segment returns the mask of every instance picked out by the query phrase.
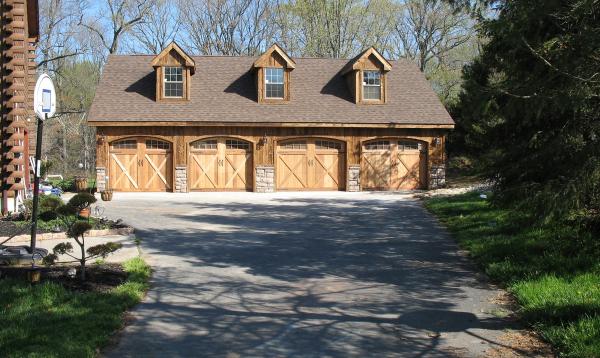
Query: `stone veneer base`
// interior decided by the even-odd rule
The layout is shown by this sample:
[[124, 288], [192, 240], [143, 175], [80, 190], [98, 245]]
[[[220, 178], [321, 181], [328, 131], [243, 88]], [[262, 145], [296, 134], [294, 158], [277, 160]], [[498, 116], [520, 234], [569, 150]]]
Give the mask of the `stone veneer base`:
[[348, 168], [347, 179], [347, 184], [346, 191], [351, 192], [357, 192], [361, 191], [360, 186], [360, 165], [349, 165]]
[[107, 183], [106, 168], [104, 167], [96, 167], [96, 187], [98, 192], [101, 192], [107, 189]]
[[175, 187], [174, 192], [179, 193], [184, 193], [188, 192], [187, 183], [187, 167], [185, 166], [176, 166], [175, 169]]
[[443, 164], [436, 164], [431, 166], [430, 173], [430, 182], [429, 189], [437, 189], [445, 186], [446, 183], [445, 178], [445, 165]]
[[269, 193], [275, 191], [275, 182], [274, 184], [275, 176], [275, 171], [273, 166], [257, 166], [255, 169], [255, 192], [262, 193]]

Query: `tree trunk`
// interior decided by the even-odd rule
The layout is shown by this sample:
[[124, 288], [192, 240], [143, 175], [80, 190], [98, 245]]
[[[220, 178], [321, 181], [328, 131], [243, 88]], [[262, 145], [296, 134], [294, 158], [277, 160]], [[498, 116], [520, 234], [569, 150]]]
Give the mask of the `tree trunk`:
[[86, 268], [85, 259], [81, 259], [83, 260], [80, 260], [80, 281], [84, 282], [86, 279]]
[[89, 169], [88, 156], [89, 149], [88, 141], [88, 137], [89, 133], [84, 123], [82, 126], [81, 124], [81, 131], [83, 134], [83, 164], [84, 168], [83, 168], [87, 176], [89, 174], [88, 169]]
[[68, 167], [67, 159], [68, 155], [67, 144], [67, 128], [66, 123], [61, 123], [62, 125], [62, 136], [61, 140], [62, 148], [63, 170], [62, 169], [63, 174], [66, 178]]
[[[82, 240], [82, 245], [80, 245], [81, 250], [81, 254], [80, 267], [81, 265], [80, 272], [80, 279], [82, 282], [86, 280], [86, 266], [85, 251], [85, 247], [84, 240], [83, 242]], [[83, 236], [82, 239], [83, 240]]]

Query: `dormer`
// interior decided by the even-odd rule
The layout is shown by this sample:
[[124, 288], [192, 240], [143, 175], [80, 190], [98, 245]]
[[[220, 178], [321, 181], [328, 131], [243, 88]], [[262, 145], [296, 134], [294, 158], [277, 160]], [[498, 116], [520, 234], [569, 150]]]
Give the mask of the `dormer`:
[[188, 55], [173, 41], [155, 57], [151, 64], [154, 67], [156, 76], [156, 101], [162, 101], [166, 102], [177, 101], [186, 101], [190, 99], [191, 77], [195, 72], [195, 61]]
[[385, 104], [387, 95], [386, 86], [386, 74], [391, 70], [392, 66], [375, 48], [371, 47], [350, 61], [341, 72], [345, 77], [354, 100], [358, 104]]
[[274, 44], [254, 62], [253, 67], [256, 71], [257, 88], [258, 94], [257, 98], [259, 103], [279, 104], [283, 104], [290, 101], [290, 84], [291, 72], [295, 67], [295, 63], [285, 52], [280, 46]]

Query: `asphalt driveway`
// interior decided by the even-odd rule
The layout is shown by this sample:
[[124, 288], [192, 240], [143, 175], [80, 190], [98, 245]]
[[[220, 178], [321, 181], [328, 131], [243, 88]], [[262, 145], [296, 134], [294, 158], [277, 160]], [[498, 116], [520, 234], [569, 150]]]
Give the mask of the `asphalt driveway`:
[[418, 201], [402, 194], [380, 193], [311, 192], [263, 194], [251, 193], [134, 194], [116, 193], [112, 202], [104, 203], [106, 216], [119, 218], [136, 227], [146, 259], [154, 268], [153, 286], [144, 302], [135, 309], [131, 322], [122, 333], [119, 343], [104, 353], [110, 357], [138, 356], [143, 357], [416, 357], [481, 356], [488, 349], [499, 345], [503, 330], [510, 328], [510, 321], [498, 317], [499, 307], [493, 302], [499, 293], [476, 274], [472, 266], [459, 252], [453, 241]]

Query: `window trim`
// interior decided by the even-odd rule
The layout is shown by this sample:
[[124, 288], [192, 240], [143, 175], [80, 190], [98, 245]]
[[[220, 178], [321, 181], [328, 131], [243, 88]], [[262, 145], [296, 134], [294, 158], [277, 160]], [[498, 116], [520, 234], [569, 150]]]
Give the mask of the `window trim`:
[[[361, 100], [367, 103], [384, 103], [384, 93], [383, 89], [384, 81], [384, 73], [379, 70], [361, 70]], [[365, 98], [365, 87], [379, 87], [379, 98]], [[365, 77], [367, 73], [375, 73], [379, 74], [379, 84], [375, 85], [366, 84]]]
[[[263, 95], [265, 100], [281, 101], [286, 99], [286, 90], [285, 86], [286, 78], [286, 73], [285, 68], [281, 67], [265, 67], [263, 70]], [[267, 93], [268, 93], [267, 88], [268, 84], [274, 84], [282, 86], [282, 97], [269, 97]], [[282, 78], [281, 83], [277, 82], [269, 83], [267, 79], [267, 74], [269, 70], [277, 70], [281, 71]]]
[[[177, 100], [186, 98], [186, 90], [185, 81], [186, 71], [183, 66], [162, 66], [162, 97], [168, 100], [173, 99]], [[182, 92], [181, 96], [167, 96], [166, 91], [166, 83], [176, 83], [176, 84], [180, 83], [182, 88]], [[167, 81], [167, 68], [171, 69], [173, 68], [181, 70], [181, 81]]]

